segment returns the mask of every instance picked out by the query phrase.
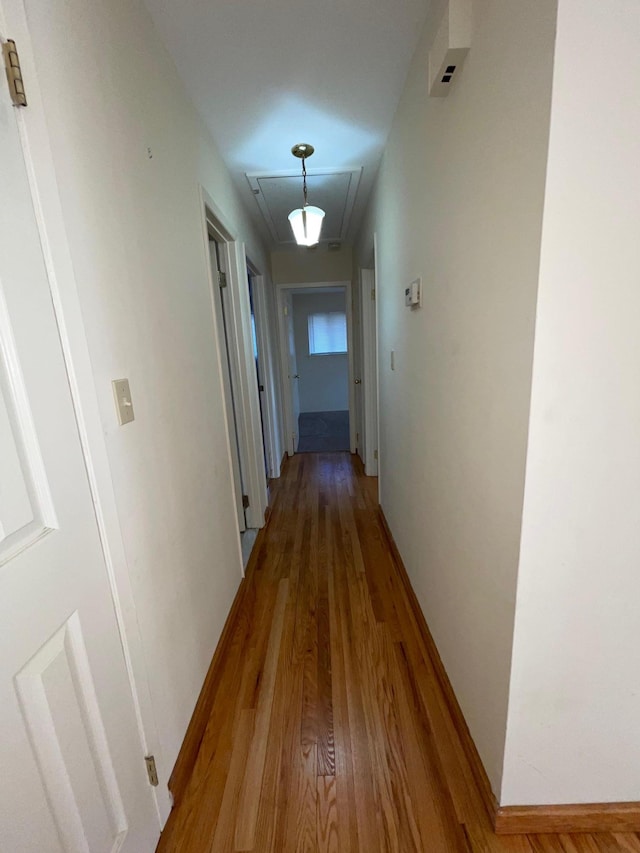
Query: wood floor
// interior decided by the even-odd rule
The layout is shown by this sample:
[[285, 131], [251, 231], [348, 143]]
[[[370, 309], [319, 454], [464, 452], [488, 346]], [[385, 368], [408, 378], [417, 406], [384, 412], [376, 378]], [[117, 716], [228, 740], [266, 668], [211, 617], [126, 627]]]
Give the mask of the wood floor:
[[158, 853], [219, 853], [235, 851], [334, 853], [424, 853], [491, 853], [584, 853], [640, 850], [637, 835], [495, 836], [456, 732], [379, 519], [374, 479], [364, 477], [359, 461], [348, 454], [302, 454], [289, 459], [278, 482], [272, 514], [253, 551], [220, 665], [216, 667], [214, 699], [193, 772], [177, 793], [179, 798], [160, 841]]

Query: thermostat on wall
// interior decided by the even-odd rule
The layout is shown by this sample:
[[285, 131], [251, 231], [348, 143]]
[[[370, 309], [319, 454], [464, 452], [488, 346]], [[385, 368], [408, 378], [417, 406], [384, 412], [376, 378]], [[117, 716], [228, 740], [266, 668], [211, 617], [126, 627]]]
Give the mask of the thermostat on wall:
[[408, 307], [415, 308], [421, 306], [421, 294], [422, 290], [421, 285], [421, 278], [416, 278], [405, 290], [405, 305]]

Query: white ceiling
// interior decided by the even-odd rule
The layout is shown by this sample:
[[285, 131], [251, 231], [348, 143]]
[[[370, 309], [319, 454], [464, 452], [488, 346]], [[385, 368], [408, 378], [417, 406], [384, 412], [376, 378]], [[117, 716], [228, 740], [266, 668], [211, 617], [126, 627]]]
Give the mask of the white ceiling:
[[[285, 212], [301, 205], [301, 180], [283, 180], [284, 175], [300, 175], [300, 162], [289, 153], [292, 146], [300, 141], [314, 144], [316, 151], [307, 164], [309, 172], [342, 172], [342, 178], [309, 179], [309, 203], [328, 207], [323, 239], [349, 239], [357, 229], [426, 14], [430, 0], [189, 0], [144, 0], [191, 96], [209, 128], [238, 188], [271, 245], [290, 240]], [[272, 176], [273, 203], [261, 198], [263, 208], [272, 208], [271, 224], [262, 216], [250, 183], [259, 176], [262, 183]], [[353, 194], [355, 179], [357, 188], [353, 217], [349, 220], [349, 193]], [[359, 185], [354, 175], [362, 168]]]

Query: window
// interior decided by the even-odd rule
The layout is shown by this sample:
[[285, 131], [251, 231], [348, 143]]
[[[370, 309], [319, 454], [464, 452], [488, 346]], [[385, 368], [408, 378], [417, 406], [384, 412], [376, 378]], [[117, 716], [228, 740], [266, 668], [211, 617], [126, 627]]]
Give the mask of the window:
[[346, 314], [342, 312], [332, 312], [330, 313], [323, 313], [309, 314], [308, 319], [309, 355], [343, 354], [347, 352], [347, 341]]

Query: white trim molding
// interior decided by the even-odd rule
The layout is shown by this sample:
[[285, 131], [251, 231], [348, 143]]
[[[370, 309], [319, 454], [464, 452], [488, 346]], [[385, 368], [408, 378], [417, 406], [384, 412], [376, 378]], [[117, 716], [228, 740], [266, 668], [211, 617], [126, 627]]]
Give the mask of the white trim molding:
[[[209, 260], [209, 232], [219, 240], [224, 254], [224, 264], [227, 269], [230, 310], [230, 328], [229, 355], [233, 386], [238, 392], [233, 401], [237, 409], [237, 423], [240, 460], [249, 502], [246, 514], [247, 526], [251, 528], [263, 528], [267, 501], [267, 486], [262, 456], [262, 435], [258, 389], [255, 374], [245, 244], [236, 241], [234, 234], [227, 226], [221, 213], [205, 189], [200, 186], [203, 214], [203, 244], [207, 257], [207, 268], [209, 272], [213, 312], [217, 311], [213, 288], [219, 285], [213, 282]], [[220, 342], [213, 322], [213, 332], [216, 342], [221, 370], [224, 344]], [[230, 462], [231, 483], [233, 479], [231, 456], [231, 438], [227, 428], [227, 450]], [[238, 537], [240, 567], [243, 561]], [[220, 382], [225, 381], [220, 372]]]

